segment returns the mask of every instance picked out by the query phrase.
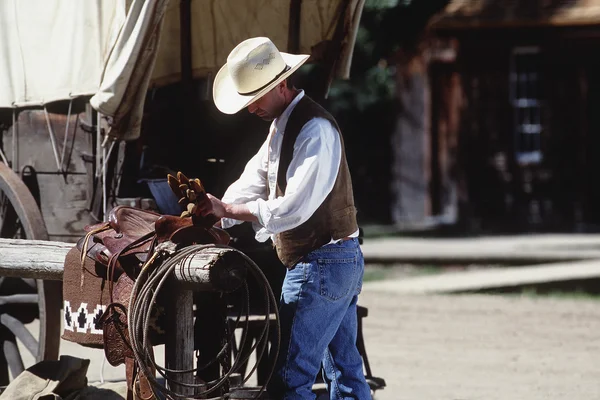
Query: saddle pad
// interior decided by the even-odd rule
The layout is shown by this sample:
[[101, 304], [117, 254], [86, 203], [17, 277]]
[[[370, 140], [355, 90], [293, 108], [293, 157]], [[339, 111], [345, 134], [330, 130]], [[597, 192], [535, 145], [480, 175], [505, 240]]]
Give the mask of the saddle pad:
[[[83, 268], [81, 267], [81, 251], [75, 246], [67, 254], [65, 258], [63, 278], [63, 323], [64, 327], [62, 338], [86, 346], [96, 348], [104, 348], [102, 316], [111, 302], [110, 287], [105, 265], [85, 256]], [[113, 302], [121, 304], [127, 309], [133, 284], [133, 280], [120, 269], [114, 269], [114, 276], [110, 278], [115, 282], [113, 286]], [[163, 296], [159, 295], [158, 304], [154, 306], [150, 328], [150, 340], [155, 344], [164, 343], [164, 317]], [[126, 318], [122, 321], [126, 325]]]
[[86, 346], [97, 348], [103, 348], [103, 332], [100, 319], [110, 301], [110, 295], [106, 277], [106, 267], [86, 257], [82, 269], [81, 262], [81, 252], [74, 246], [67, 254], [65, 258], [63, 278], [63, 323], [64, 327], [62, 338]]

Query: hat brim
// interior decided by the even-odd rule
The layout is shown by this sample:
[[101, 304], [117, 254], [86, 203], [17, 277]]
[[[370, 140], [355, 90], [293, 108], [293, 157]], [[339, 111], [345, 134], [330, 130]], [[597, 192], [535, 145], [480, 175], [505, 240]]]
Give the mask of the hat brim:
[[246, 107], [264, 95], [293, 73], [308, 60], [309, 55], [297, 55], [281, 52], [281, 56], [290, 69], [284, 73], [276, 80], [255, 94], [249, 95], [242, 95], [238, 93], [229, 72], [226, 64], [220, 69], [215, 78], [213, 86], [213, 99], [217, 108], [222, 112], [226, 114], [234, 114]]

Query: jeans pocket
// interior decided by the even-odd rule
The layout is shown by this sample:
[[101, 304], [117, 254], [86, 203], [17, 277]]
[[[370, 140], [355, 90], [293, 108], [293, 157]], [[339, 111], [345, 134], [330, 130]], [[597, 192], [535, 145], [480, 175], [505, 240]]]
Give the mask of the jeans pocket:
[[359, 294], [362, 292], [363, 280], [363, 274], [361, 273], [358, 280], [355, 293], [356, 294], [358, 295]]
[[355, 275], [357, 267], [357, 257], [352, 258], [333, 259], [318, 259], [319, 280], [321, 296], [333, 300], [337, 300], [348, 295], [351, 291], [355, 282]]
[[362, 291], [363, 282], [364, 274], [364, 257], [362, 252], [359, 248], [358, 263], [357, 262], [358, 269], [357, 267], [358, 280], [356, 288], [356, 293], [357, 295], [361, 293]]

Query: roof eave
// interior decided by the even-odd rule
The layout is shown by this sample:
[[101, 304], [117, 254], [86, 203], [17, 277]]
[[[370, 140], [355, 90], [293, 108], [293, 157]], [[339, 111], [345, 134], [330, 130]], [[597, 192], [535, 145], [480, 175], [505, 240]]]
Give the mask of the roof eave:
[[561, 27], [587, 27], [600, 26], [600, 19], [580, 20], [551, 19], [535, 20], [513, 20], [491, 21], [483, 21], [474, 19], [450, 19], [439, 20], [429, 25], [429, 29], [436, 31], [459, 31], [485, 29], [498, 29], [503, 28], [507, 29], [526, 28]]

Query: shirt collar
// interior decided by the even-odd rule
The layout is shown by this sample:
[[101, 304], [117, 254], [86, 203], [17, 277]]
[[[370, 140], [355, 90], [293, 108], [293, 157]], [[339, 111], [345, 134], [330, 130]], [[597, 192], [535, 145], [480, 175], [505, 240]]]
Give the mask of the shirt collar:
[[277, 132], [283, 132], [288, 120], [291, 113], [297, 104], [302, 98], [304, 95], [304, 90], [300, 90], [300, 91], [279, 117], [273, 121], [275, 127]]

